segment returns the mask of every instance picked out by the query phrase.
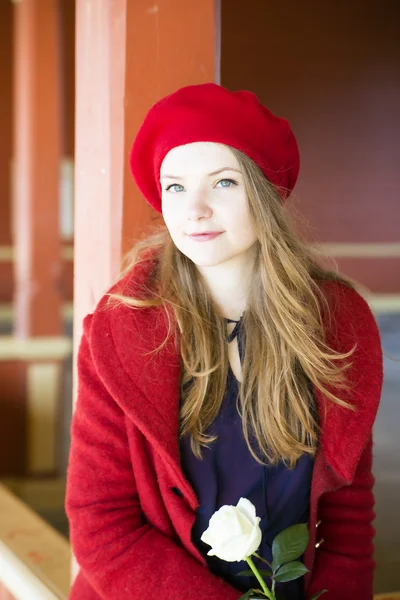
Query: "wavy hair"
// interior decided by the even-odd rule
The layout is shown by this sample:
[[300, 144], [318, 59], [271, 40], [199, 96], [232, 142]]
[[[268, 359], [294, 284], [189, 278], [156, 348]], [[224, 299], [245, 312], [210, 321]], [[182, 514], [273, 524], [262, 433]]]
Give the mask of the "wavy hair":
[[[350, 387], [346, 374], [354, 348], [344, 355], [327, 346], [322, 314], [329, 315], [329, 306], [319, 284], [323, 280], [339, 281], [354, 288], [351, 281], [318, 265], [318, 251], [297, 234], [287, 210], [281, 201], [278, 189], [267, 180], [259, 167], [246, 155], [233, 148], [228, 147], [238, 159], [243, 174], [250, 214], [256, 236], [258, 249], [242, 324], [246, 342], [237, 406], [242, 422], [244, 436], [250, 452], [259, 463], [276, 465], [281, 460], [291, 469], [304, 453], [316, 455], [320, 430], [311, 383], [333, 403], [354, 411], [355, 407], [335, 394]], [[150, 256], [155, 257], [155, 265], [146, 287], [147, 297], [137, 298], [122, 294], [111, 294], [110, 301], [119, 301], [135, 309], [156, 306], [164, 307], [169, 326], [167, 337], [158, 350], [166, 343], [170, 335], [178, 332], [182, 367], [181, 374], [180, 436], [189, 435], [193, 452], [198, 458], [202, 458], [202, 448], [210, 445], [216, 438], [208, 429], [219, 412], [226, 387], [229, 364], [226, 322], [216, 311], [211, 297], [194, 263], [175, 246], [167, 229], [163, 229], [137, 243], [126, 257], [122, 276]]]

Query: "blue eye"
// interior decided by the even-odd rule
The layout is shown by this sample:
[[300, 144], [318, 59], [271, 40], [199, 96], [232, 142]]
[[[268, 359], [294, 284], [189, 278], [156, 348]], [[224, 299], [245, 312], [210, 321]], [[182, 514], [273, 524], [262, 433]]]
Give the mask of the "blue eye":
[[[182, 185], [178, 184], [173, 184], [169, 185], [166, 189], [166, 191], [169, 191], [173, 189], [171, 188], [175, 188], [178, 187], [184, 189]], [[174, 192], [173, 190], [173, 193], [177, 193], [176, 189]]]
[[222, 185], [219, 187], [225, 187], [223, 188], [230, 187], [231, 187], [231, 184], [236, 185], [237, 185], [237, 182], [231, 179], [222, 179], [217, 183], [217, 187], [220, 184], [224, 184], [228, 183], [228, 185]]
[[[226, 188], [238, 185], [237, 182], [231, 179], [220, 179], [222, 180], [218, 181], [215, 187], [221, 187]], [[184, 187], [180, 184], [171, 184], [165, 188], [165, 191], [170, 191], [174, 193], [176, 193], [180, 192], [184, 190]], [[176, 189], [179, 188], [181, 189]]]

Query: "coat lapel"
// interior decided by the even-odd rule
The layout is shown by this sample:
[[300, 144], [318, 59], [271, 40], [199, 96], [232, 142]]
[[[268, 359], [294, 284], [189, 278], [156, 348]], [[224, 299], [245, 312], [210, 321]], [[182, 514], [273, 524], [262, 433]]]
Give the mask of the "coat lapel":
[[105, 386], [127, 416], [150, 442], [154, 448], [163, 458], [174, 479], [190, 499], [194, 508], [198, 503], [196, 495], [185, 478], [181, 469], [178, 431], [180, 388], [180, 356], [176, 340], [172, 338], [157, 352], [152, 352], [165, 341], [167, 326], [162, 310], [156, 309], [146, 309], [136, 313], [130, 308], [121, 305], [115, 308], [95, 313], [93, 319], [90, 339], [93, 358]]

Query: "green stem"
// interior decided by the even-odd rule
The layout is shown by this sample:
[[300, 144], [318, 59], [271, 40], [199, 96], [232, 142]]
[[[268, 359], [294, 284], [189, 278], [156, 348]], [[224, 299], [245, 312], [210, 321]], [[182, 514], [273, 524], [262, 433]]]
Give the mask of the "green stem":
[[266, 596], [271, 600], [275, 600], [275, 599], [274, 595], [272, 595], [258, 571], [254, 563], [251, 558], [252, 557], [247, 557], [246, 560], [254, 574], [261, 586]]

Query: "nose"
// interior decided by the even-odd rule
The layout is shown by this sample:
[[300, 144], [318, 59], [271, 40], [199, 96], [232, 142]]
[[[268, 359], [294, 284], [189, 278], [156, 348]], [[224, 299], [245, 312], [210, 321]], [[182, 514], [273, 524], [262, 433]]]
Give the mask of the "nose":
[[188, 199], [187, 214], [189, 220], [197, 221], [203, 218], [209, 218], [212, 216], [213, 212], [209, 202], [208, 201], [207, 194], [199, 192], [194, 194]]

